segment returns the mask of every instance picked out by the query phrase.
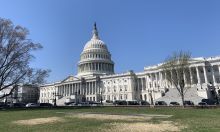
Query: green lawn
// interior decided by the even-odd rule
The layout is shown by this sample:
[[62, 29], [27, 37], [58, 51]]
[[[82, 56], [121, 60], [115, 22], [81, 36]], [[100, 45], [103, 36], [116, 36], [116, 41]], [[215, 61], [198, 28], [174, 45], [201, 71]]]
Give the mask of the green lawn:
[[[138, 108], [102, 107], [103, 108], [98, 107], [96, 108], [70, 108], [66, 109], [62, 108], [52, 109], [45, 109], [11, 110], [0, 110], [0, 131], [3, 132], [11, 131], [16, 132], [27, 132], [31, 131], [44, 132], [53, 132], [57, 131], [58, 132], [75, 131], [77, 132], [92, 131], [96, 132], [105, 129], [106, 123], [117, 122], [122, 122], [124, 121], [101, 120], [90, 119], [70, 118], [66, 116], [65, 117], [66, 113], [79, 113], [88, 112], [114, 114], [125, 114], [129, 115], [134, 114], [158, 114], [173, 115], [172, 117], [163, 119], [154, 119], [146, 122], [157, 123], [163, 121], [172, 121], [181, 125], [187, 127], [181, 130], [184, 131], [191, 131], [200, 132], [198, 131], [206, 132], [204, 131], [213, 132], [220, 132], [220, 109], [200, 109], [184, 108], [186, 109], [180, 108], [146, 108], [142, 107]], [[38, 125], [26, 126], [28, 125], [19, 125], [12, 123], [13, 121], [29, 119], [40, 118], [45, 118], [47, 117], [62, 117], [65, 121], [61, 122], [57, 122]]]

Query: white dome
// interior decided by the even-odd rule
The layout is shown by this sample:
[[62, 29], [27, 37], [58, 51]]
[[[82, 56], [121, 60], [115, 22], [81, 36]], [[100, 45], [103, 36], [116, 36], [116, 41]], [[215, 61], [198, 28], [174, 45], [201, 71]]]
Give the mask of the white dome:
[[111, 55], [109, 52], [107, 47], [103, 41], [99, 39], [98, 32], [95, 23], [93, 31], [93, 35], [90, 41], [88, 41], [85, 45], [80, 57], [80, 60], [78, 64], [78, 74], [79, 76], [90, 75], [97, 75], [110, 74], [114, 73], [114, 63], [111, 59]]
[[92, 40], [88, 41], [84, 47], [84, 50], [82, 51], [84, 51], [96, 48], [96, 49], [100, 49], [108, 51], [107, 47], [103, 41], [98, 39], [90, 39]]

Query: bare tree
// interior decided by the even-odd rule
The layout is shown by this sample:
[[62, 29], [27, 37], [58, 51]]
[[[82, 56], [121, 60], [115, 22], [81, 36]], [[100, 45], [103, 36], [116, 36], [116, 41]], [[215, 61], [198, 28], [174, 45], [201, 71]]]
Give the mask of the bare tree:
[[185, 94], [188, 88], [186, 86], [186, 82], [188, 76], [189, 78], [189, 62], [191, 58], [191, 54], [189, 52], [185, 52], [181, 51], [180, 52], [176, 52], [172, 54], [172, 55], [167, 58], [161, 67], [166, 76], [166, 80], [172, 84], [177, 90], [180, 96], [182, 101], [183, 107], [185, 106], [184, 101]]
[[0, 91], [5, 90], [3, 89], [11, 88], [10, 92], [1, 96], [0, 95], [0, 99], [5, 97], [6, 96], [11, 95], [15, 87], [20, 83], [30, 83], [37, 84], [42, 83], [44, 82], [44, 78], [48, 76], [48, 70], [44, 70], [40, 69], [36, 70], [30, 67], [30, 64], [31, 60], [35, 57], [31, 54], [31, 52], [42, 48], [42, 46], [38, 43], [34, 43], [32, 40], [27, 38], [27, 37], [29, 33], [27, 29], [23, 27], [19, 26], [14, 26], [12, 22], [11, 21], [6, 19], [0, 18]]

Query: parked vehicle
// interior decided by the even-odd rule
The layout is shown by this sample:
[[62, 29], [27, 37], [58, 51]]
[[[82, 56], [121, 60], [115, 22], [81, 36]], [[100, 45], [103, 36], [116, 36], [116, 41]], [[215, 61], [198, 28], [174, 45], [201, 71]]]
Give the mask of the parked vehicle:
[[43, 107], [52, 107], [53, 105], [49, 103], [40, 103], [40, 105], [38, 106]]
[[65, 102], [65, 105], [70, 106], [74, 106], [78, 105], [74, 102], [70, 102], [66, 104]]
[[107, 103], [113, 103], [113, 101], [109, 100], [104, 101]]
[[156, 100], [155, 105], [167, 106], [167, 103], [164, 101], [157, 101]]
[[169, 105], [172, 106], [177, 106], [181, 105], [177, 102], [173, 101], [172, 103], [171, 101]]
[[150, 105], [150, 103], [146, 101], [140, 101], [140, 105]]
[[127, 105], [127, 101], [123, 100], [117, 100], [112, 103], [115, 105]]
[[34, 103], [30, 103], [26, 104], [26, 107], [31, 108], [35, 107], [39, 107], [41, 105]]
[[203, 106], [209, 105], [205, 102], [199, 102], [198, 105]]
[[138, 101], [134, 100], [135, 101], [127, 101], [127, 104], [130, 105], [140, 105]]
[[11, 102], [10, 107], [17, 108], [21, 108], [25, 107], [25, 104], [23, 103], [12, 103]]
[[206, 105], [215, 105], [215, 101], [208, 99], [202, 99], [201, 102], [204, 102], [208, 104]]
[[89, 102], [82, 102], [77, 105], [79, 106], [90, 106]]
[[65, 102], [64, 104], [68, 106], [71, 104], [76, 103], [74, 102]]
[[190, 106], [193, 106], [195, 104], [191, 101], [184, 101], [184, 105], [188, 106], [186, 105]]
[[6, 102], [0, 102], [0, 108], [3, 108], [8, 106], [4, 103]]

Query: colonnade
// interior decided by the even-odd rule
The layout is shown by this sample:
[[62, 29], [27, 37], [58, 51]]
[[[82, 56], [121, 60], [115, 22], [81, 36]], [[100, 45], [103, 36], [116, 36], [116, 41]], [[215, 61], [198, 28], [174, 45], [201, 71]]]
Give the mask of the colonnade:
[[99, 92], [98, 85], [99, 84], [95, 81], [91, 82], [86, 82], [85, 84], [79, 83], [64, 84], [57, 86], [58, 90], [58, 95], [61, 96], [68, 96], [77, 94], [81, 94], [84, 95], [84, 94], [88, 95], [92, 95], [100, 93]]
[[[184, 73], [184, 81], [187, 86], [194, 84], [201, 84], [199, 85], [206, 84], [211, 84], [216, 85], [214, 84], [220, 83], [220, 65], [214, 65], [212, 66], [190, 66], [188, 70], [188, 74], [186, 73]], [[147, 73], [145, 77], [146, 79], [146, 87], [149, 88], [156, 88], [165, 87], [170, 88], [168, 87], [173, 87], [173, 84], [171, 84], [165, 79], [166, 77], [166, 73], [162, 71], [158, 71], [158, 72], [151, 73]], [[174, 77], [173, 73], [174, 72], [170, 71], [171, 77]]]
[[114, 68], [113, 64], [104, 63], [98, 62], [94, 63], [88, 63], [82, 64], [80, 65], [78, 71], [79, 69], [79, 72], [96, 71], [109, 71], [113, 72], [114, 71], [113, 66]]

